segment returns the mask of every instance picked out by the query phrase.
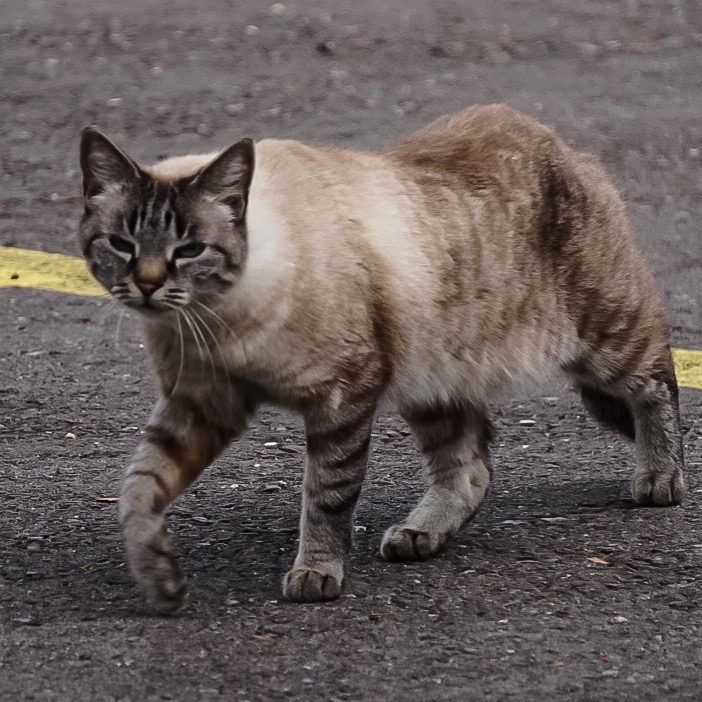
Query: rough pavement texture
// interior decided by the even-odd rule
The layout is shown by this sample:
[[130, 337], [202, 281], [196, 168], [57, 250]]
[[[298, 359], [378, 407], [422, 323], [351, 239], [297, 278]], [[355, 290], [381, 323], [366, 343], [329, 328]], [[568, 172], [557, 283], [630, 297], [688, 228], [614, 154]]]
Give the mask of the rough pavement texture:
[[[631, 447], [594, 426], [567, 385], [558, 381], [496, 407], [495, 483], [479, 516], [438, 559], [418, 565], [385, 564], [375, 555], [383, 529], [407, 513], [421, 491], [420, 465], [404, 425], [394, 416], [379, 417], [367, 484], [357, 514], [356, 543], [344, 598], [325, 605], [293, 605], [280, 600], [280, 581], [295, 553], [304, 437], [299, 419], [276, 411], [263, 412], [245, 440], [233, 447], [171, 511], [170, 524], [192, 588], [187, 610], [173, 619], [151, 615], [124, 566], [114, 504], [94, 499], [113, 496], [154, 396], [134, 322], [100, 301], [5, 288], [0, 297], [0, 699], [89, 701], [196, 700], [583, 700], [699, 700], [702, 589], [701, 440], [702, 393], [682, 391], [690, 492], [683, 508], [632, 509], [628, 484], [633, 464]], [[274, 5], [242, 1], [115, 3], [4, 0], [0, 14], [0, 244], [72, 253], [78, 211], [77, 135], [82, 126], [96, 122], [138, 158], [221, 148], [240, 136], [276, 136], [375, 148], [439, 115], [476, 102], [504, 101], [555, 126], [568, 142], [600, 155], [624, 193], [636, 229], [665, 296], [676, 345], [702, 349], [701, 197], [702, 5], [696, 0], [562, 2], [365, 0]]]

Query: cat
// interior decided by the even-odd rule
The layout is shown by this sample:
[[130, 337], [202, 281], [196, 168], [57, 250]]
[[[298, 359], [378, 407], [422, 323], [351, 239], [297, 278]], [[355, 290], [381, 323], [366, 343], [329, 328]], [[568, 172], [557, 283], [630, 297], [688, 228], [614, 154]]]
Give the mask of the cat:
[[302, 412], [307, 432], [299, 552], [283, 583], [284, 596], [293, 601], [328, 600], [340, 595], [352, 531], [352, 517], [365, 474], [373, 420], [381, 400], [400, 411], [425, 458], [428, 489], [408, 518], [385, 532], [379, 549], [386, 560], [422, 560], [434, 555], [478, 510], [491, 482], [489, 401], [517, 382], [563, 371], [575, 382], [589, 411], [603, 424], [635, 441], [636, 465], [631, 489], [636, 504], [664, 506], [681, 503], [685, 490], [677, 387], [662, 306], [646, 263], [634, 243], [621, 199], [595, 157], [569, 149], [548, 127], [504, 105], [475, 106], [437, 120], [381, 152], [361, 152], [281, 140], [241, 140], [217, 154], [171, 158], [151, 166], [140, 166], [94, 127], [83, 131], [80, 150], [85, 208], [78, 232], [82, 250], [94, 276], [117, 301], [138, 312], [159, 385], [159, 398], [123, 482], [118, 508], [129, 566], [152, 604], [162, 612], [175, 612], [184, 602], [186, 581], [173, 554], [164, 519], [165, 508], [241, 433], [260, 402], [272, 402]]

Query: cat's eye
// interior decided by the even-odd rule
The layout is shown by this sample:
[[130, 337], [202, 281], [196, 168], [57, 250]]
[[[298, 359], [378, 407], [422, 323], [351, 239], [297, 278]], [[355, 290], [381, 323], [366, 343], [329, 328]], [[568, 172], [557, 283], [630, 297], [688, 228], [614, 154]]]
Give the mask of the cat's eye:
[[109, 235], [109, 241], [110, 245], [117, 251], [123, 253], [133, 256], [135, 252], [135, 245], [128, 240], [116, 235]]
[[205, 244], [194, 242], [176, 248], [173, 254], [173, 258], [194, 258], [200, 255], [206, 249]]

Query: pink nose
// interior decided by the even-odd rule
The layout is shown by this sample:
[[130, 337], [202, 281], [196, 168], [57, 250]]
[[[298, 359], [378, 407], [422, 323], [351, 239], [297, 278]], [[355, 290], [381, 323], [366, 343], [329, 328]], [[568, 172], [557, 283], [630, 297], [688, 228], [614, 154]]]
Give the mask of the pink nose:
[[141, 292], [143, 296], [147, 298], [151, 296], [154, 292], [162, 286], [162, 284], [157, 282], [142, 280], [138, 280], [140, 281], [135, 281], [135, 284]]

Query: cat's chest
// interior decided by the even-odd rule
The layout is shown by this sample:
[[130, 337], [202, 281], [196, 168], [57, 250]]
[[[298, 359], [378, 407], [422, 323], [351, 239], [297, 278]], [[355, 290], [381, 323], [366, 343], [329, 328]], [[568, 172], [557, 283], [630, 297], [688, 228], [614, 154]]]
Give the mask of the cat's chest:
[[310, 355], [310, 350], [301, 340], [299, 334], [289, 333], [284, 326], [278, 328], [270, 319], [268, 324], [258, 323], [254, 320], [248, 319], [243, 322], [198, 327], [182, 330], [182, 337], [172, 339], [171, 354], [175, 363], [171, 364], [172, 369], [181, 362], [178, 356], [182, 353], [182, 364], [188, 377], [205, 389], [216, 391], [219, 386], [233, 382], [255, 385], [266, 398], [294, 404], [303, 401], [313, 388], [329, 384], [334, 372], [320, 356]]

